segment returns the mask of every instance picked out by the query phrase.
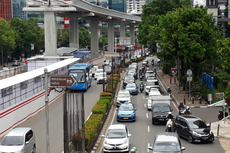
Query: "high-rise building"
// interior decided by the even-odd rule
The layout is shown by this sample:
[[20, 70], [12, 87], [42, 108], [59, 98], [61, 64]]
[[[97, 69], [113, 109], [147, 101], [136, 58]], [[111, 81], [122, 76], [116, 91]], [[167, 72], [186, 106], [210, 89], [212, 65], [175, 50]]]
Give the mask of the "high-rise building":
[[127, 12], [128, 14], [139, 15], [141, 14], [143, 9], [142, 10], [142, 6], [146, 4], [146, 1], [144, 0], [127, 0]]
[[29, 17], [27, 15], [29, 14], [25, 11], [22, 11], [23, 7], [27, 6], [26, 5], [26, 1], [24, 0], [12, 0], [13, 12], [13, 17], [17, 17], [21, 19], [21, 20], [26, 19]]
[[12, 19], [13, 15], [12, 17], [12, 1], [10, 0], [0, 0], [0, 17], [3, 18], [8, 21]]
[[127, 0], [109, 0], [108, 5], [109, 5], [109, 9], [111, 9], [122, 12], [127, 13]]

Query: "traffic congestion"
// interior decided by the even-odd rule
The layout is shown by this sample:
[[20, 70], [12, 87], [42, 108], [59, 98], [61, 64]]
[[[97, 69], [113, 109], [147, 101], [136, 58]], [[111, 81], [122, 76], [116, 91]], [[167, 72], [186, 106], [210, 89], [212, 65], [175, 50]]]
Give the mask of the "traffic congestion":
[[123, 83], [116, 97], [116, 101], [117, 107], [114, 113], [114, 119], [103, 136], [102, 137], [104, 138], [103, 145], [100, 152], [136, 152], [140, 153], [147, 152], [186, 152], [191, 153], [195, 151], [200, 152], [223, 152], [218, 141], [215, 141], [214, 135], [210, 129], [210, 125], [203, 120], [202, 117], [196, 116], [200, 113], [194, 113], [187, 107], [181, 103], [178, 107], [171, 97], [171, 89], [162, 85], [164, 84], [159, 79], [157, 74], [158, 68], [159, 59], [155, 57], [148, 57], [140, 63], [135, 63], [131, 64], [123, 78]]

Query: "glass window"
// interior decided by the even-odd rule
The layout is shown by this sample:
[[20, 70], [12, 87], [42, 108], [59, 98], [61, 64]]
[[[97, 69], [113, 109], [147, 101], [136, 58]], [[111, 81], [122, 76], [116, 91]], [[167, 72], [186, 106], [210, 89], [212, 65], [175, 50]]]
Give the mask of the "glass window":
[[3, 140], [1, 144], [3, 146], [17, 146], [25, 144], [24, 143], [24, 137], [22, 136], [6, 136]]
[[153, 148], [154, 152], [176, 152], [180, 151], [180, 146], [178, 142], [157, 142], [155, 143]]
[[124, 80], [134, 80], [133, 76], [126, 76]]
[[203, 129], [201, 128], [207, 128], [207, 126], [204, 122], [200, 120], [195, 120], [197, 121], [191, 122], [190, 121], [189, 126], [194, 129], [201, 129], [199, 128]]
[[136, 84], [127, 84], [127, 86], [125, 87], [130, 88], [136, 88]]
[[133, 111], [133, 106], [131, 105], [122, 105], [119, 107], [119, 111]]
[[154, 106], [153, 108], [153, 112], [169, 112], [170, 111], [169, 107], [165, 106]]
[[118, 97], [129, 97], [130, 96], [129, 93], [118, 93]]
[[126, 134], [125, 130], [121, 129], [110, 129], [112, 130], [108, 130], [106, 136], [106, 138], [110, 139], [117, 138], [126, 138]]

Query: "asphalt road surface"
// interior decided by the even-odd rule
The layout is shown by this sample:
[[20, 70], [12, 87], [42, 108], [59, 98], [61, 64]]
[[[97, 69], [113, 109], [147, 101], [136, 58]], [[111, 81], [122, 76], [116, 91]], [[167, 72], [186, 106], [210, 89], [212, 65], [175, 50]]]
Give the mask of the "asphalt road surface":
[[[143, 153], [150, 152], [147, 148], [152, 145], [153, 142], [156, 134], [159, 132], [164, 132], [165, 128], [165, 124], [157, 123], [159, 124], [152, 125], [151, 118], [151, 112], [147, 110], [145, 103], [146, 105], [145, 93], [140, 93], [139, 91], [139, 94], [132, 97], [132, 102], [137, 109], [136, 114], [136, 122], [117, 122], [116, 119], [116, 115], [113, 122], [113, 124], [123, 124], [127, 125], [128, 128], [131, 134], [132, 134], [131, 139], [131, 147], [135, 146], [137, 149], [138, 153]], [[191, 144], [186, 140], [182, 138], [181, 137], [182, 146], [186, 147], [185, 153], [223, 153], [225, 152], [223, 148], [222, 148], [218, 139], [217, 139], [212, 143], [197, 143]], [[193, 108], [195, 109], [191, 109], [193, 115], [197, 116], [201, 118], [207, 122], [205, 123], [217, 121], [217, 116], [219, 108]], [[175, 116], [179, 114], [174, 104], [173, 106], [173, 110], [172, 114]], [[135, 81], [138, 85], [140, 83], [139, 79]], [[139, 69], [141, 65], [139, 62]], [[149, 61], [150, 63], [150, 59], [148, 56]], [[115, 114], [117, 115], [116, 111]]]

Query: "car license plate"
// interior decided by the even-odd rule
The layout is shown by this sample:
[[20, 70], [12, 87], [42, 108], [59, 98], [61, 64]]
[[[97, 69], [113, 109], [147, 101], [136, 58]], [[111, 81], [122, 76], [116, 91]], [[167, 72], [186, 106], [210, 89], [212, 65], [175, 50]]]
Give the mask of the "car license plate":
[[209, 138], [207, 137], [202, 137], [203, 140], [207, 140]]
[[116, 149], [116, 147], [113, 147], [113, 149]]
[[124, 117], [123, 119], [128, 119], [128, 117]]

